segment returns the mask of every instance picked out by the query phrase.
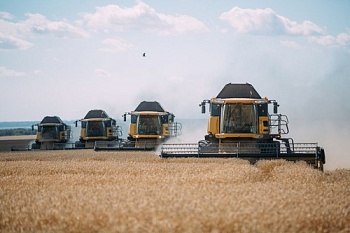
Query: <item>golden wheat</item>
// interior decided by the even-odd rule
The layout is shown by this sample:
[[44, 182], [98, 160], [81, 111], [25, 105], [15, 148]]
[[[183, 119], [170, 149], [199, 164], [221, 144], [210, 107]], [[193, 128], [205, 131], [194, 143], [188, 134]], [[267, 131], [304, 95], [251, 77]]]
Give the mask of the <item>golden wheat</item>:
[[47, 151], [0, 153], [0, 232], [7, 232], [350, 232], [350, 169], [330, 171], [323, 173], [309, 167], [304, 163], [294, 163], [281, 160], [259, 162], [255, 165], [251, 165], [246, 161], [238, 159], [201, 159], [193, 158], [171, 159], [162, 159], [152, 153], [144, 152], [95, 152], [91, 150], [77, 150], [73, 151]]

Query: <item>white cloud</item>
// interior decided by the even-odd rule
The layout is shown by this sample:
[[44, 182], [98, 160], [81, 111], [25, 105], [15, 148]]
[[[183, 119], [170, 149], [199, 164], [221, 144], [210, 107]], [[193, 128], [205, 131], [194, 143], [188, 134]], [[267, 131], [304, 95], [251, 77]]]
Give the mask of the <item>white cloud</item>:
[[302, 46], [298, 43], [294, 41], [286, 40], [282, 41], [279, 42], [284, 46], [287, 47], [294, 49], [302, 49]]
[[229, 22], [232, 27], [239, 33], [271, 34], [303, 35], [305, 36], [310, 35], [323, 33], [323, 29], [318, 26], [310, 21], [305, 21], [300, 24], [285, 17], [279, 15], [275, 13], [272, 9], [268, 8], [264, 9], [244, 9], [237, 7], [233, 7], [230, 11], [222, 13], [220, 16], [221, 20]]
[[132, 45], [127, 43], [124, 41], [120, 39], [105, 39], [107, 40], [103, 40], [102, 43], [104, 46], [103, 48], [99, 49], [99, 51], [106, 52], [120, 52], [125, 51], [130, 48], [132, 47]]
[[0, 66], [0, 77], [12, 77], [23, 76], [26, 74], [22, 72], [20, 72], [6, 68], [7, 67]]
[[34, 74], [36, 75], [40, 75], [44, 73], [43, 72], [42, 70], [34, 70]]
[[38, 14], [26, 14], [27, 18], [26, 20], [17, 22], [12, 22], [8, 20], [12, 19], [11, 15], [5, 12], [0, 12], [0, 17], [4, 19], [0, 19], [0, 26], [1, 30], [0, 35], [0, 49], [15, 49], [24, 50], [29, 48], [33, 46], [33, 45], [30, 41], [38, 35], [51, 35], [55, 37], [68, 38], [75, 38], [88, 37], [88, 33], [82, 29], [72, 24], [65, 20], [56, 21], [52, 21], [48, 20], [45, 16]]
[[13, 18], [13, 15], [9, 14], [11, 13], [0, 11], [0, 18], [9, 20]]
[[88, 33], [82, 29], [78, 27], [75, 26], [67, 21], [68, 20], [52, 21], [48, 20], [45, 16], [38, 14], [31, 14], [29, 13], [25, 15], [28, 17], [25, 21], [21, 22], [22, 26], [28, 30], [29, 31], [36, 34], [50, 34], [56, 37], [88, 37]]
[[304, 21], [300, 24], [297, 23], [297, 22], [289, 20], [289, 19], [282, 16], [278, 16], [278, 17], [281, 21], [286, 32], [290, 35], [302, 35], [307, 36], [309, 35], [320, 34], [324, 33], [324, 30], [312, 22], [310, 21]]
[[15, 49], [24, 50], [28, 49], [33, 46], [33, 44], [25, 40], [15, 36], [11, 35], [7, 35], [0, 33], [0, 49]]
[[24, 50], [29, 48], [33, 45], [24, 38], [25, 37], [24, 33], [19, 24], [13, 23], [6, 20], [4, 20], [0, 19], [0, 29], [1, 27], [0, 36], [0, 49], [15, 49]]
[[205, 24], [193, 17], [185, 15], [168, 15], [157, 13], [153, 8], [142, 2], [140, 2], [132, 8], [123, 8], [117, 5], [109, 5], [102, 7], [96, 7], [96, 11], [93, 13], [85, 13], [83, 16], [87, 26], [95, 30], [102, 30], [108, 33], [110, 30], [121, 31], [132, 29], [150, 32], [154, 32], [158, 34], [180, 34], [188, 32], [201, 31], [206, 31], [208, 30]]
[[350, 43], [350, 33], [340, 33], [339, 35], [338, 33], [337, 39], [337, 43], [340, 45], [349, 45]]
[[60, 63], [63, 61], [61, 59], [57, 57], [53, 57], [53, 61], [56, 63]]
[[165, 26], [154, 30], [156, 31], [160, 34], [174, 34], [172, 33], [178, 34], [195, 31], [208, 31], [208, 30], [204, 23], [190, 16], [183, 15], [173, 16], [169, 15], [159, 14], [159, 17], [161, 21], [166, 23]]
[[95, 74], [100, 77], [108, 77], [111, 75], [109, 73], [102, 69], [95, 69]]
[[310, 42], [325, 46], [345, 46], [350, 45], [350, 34], [348, 33], [341, 33], [336, 36], [329, 35], [319, 36], [314, 36], [309, 38], [309, 40]]

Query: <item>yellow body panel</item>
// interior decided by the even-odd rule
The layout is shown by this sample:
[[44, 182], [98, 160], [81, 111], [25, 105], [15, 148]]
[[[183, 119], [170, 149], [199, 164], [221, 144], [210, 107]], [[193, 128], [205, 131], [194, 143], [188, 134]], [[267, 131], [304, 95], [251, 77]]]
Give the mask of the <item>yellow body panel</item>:
[[229, 138], [242, 138], [240, 137], [247, 138], [259, 138], [261, 137], [257, 134], [251, 133], [217, 133], [219, 134], [215, 134], [215, 137], [220, 139]]
[[207, 130], [209, 134], [215, 134], [219, 133], [219, 116], [212, 116], [209, 118], [208, 125], [208, 130]]
[[136, 112], [132, 111], [131, 114], [138, 115], [147, 115], [145, 116], [150, 115], [157, 116], [162, 115], [166, 115], [165, 113], [159, 112], [148, 111]]
[[170, 136], [169, 127], [169, 125], [167, 124], [163, 124], [162, 127], [162, 135], [165, 136]]
[[254, 104], [256, 101], [256, 99], [249, 99], [237, 98], [239, 99], [235, 98], [231, 98], [233, 99], [219, 99], [222, 101], [226, 104], [229, 103], [235, 103], [250, 104]]
[[259, 119], [259, 133], [262, 134], [268, 134], [270, 133], [270, 129], [268, 123], [269, 121], [268, 116], [260, 116]]
[[140, 138], [145, 139], [161, 139], [165, 137], [161, 135], [143, 135], [135, 134], [137, 135], [132, 135], [133, 138], [138, 139]]
[[129, 134], [131, 135], [135, 135], [136, 133], [136, 124], [132, 123], [129, 125]]
[[107, 140], [110, 138], [103, 136], [96, 136], [94, 137], [86, 137], [82, 139], [84, 140]]
[[113, 137], [113, 132], [111, 127], [106, 127], [106, 133], [107, 137]]
[[66, 132], [64, 131], [60, 131], [59, 136], [60, 134], [59, 139], [59, 140], [63, 140], [67, 139]]
[[86, 138], [86, 130], [87, 129], [83, 128], [81, 130], [80, 136], [81, 134], [81, 138], [84, 138], [82, 139]]
[[42, 133], [38, 131], [36, 136], [36, 140], [39, 141], [40, 141], [42, 137]]

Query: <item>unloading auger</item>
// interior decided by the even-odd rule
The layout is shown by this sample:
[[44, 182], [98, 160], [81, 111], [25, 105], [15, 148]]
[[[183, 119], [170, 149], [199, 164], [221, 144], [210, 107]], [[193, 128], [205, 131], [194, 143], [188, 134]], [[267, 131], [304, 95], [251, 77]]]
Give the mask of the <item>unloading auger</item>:
[[[316, 143], [294, 143], [293, 138], [286, 138], [281, 136], [289, 133], [288, 122], [287, 116], [278, 113], [278, 105], [277, 101], [267, 99], [266, 97], [262, 98], [251, 84], [234, 84], [228, 83], [217, 96], [209, 100], [204, 100], [199, 104], [202, 109], [202, 113], [206, 113], [206, 104], [209, 104], [209, 116], [207, 134], [204, 139], [196, 143], [162, 144], [160, 157], [164, 158], [173, 157], [233, 157], [246, 159], [253, 163], [261, 159], [284, 159], [290, 161], [305, 161], [317, 169], [322, 170], [325, 163], [325, 150]], [[273, 109], [273, 113], [269, 114], [269, 109]]]

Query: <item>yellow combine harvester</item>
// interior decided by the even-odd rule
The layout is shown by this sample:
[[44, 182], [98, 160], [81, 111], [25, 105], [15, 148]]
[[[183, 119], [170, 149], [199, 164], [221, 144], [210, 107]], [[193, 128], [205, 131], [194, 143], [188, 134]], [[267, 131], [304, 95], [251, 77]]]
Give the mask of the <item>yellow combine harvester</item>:
[[[94, 110], [90, 110], [83, 119], [79, 120], [81, 123], [81, 130], [80, 134], [79, 141], [75, 142], [75, 149], [84, 148], [93, 148], [96, 141], [113, 141], [117, 140], [122, 135], [122, 131], [121, 127], [116, 125], [116, 120], [108, 116], [108, 115], [105, 111], [98, 109]], [[78, 122], [76, 120], [76, 128]]]
[[131, 115], [131, 120], [127, 140], [120, 140], [106, 145], [106, 143], [96, 143], [95, 150], [153, 150], [161, 143], [165, 142], [169, 138], [177, 136], [181, 134], [181, 123], [174, 122], [175, 116], [174, 114], [164, 110], [164, 109], [157, 101], [142, 101], [134, 111], [128, 112], [123, 115], [125, 122], [127, 115]]
[[32, 149], [62, 149], [66, 146], [65, 143], [67, 143], [71, 137], [71, 126], [66, 124], [57, 116], [45, 116], [41, 122], [32, 126], [32, 131], [36, 125], [37, 129], [37, 133], [35, 143], [32, 144]]
[[170, 138], [177, 136], [181, 134], [181, 123], [174, 122], [175, 116], [174, 114], [164, 110], [162, 106], [158, 102], [142, 101], [135, 110], [124, 114], [124, 121], [126, 121], [126, 115], [131, 115], [131, 122], [129, 126], [129, 131], [128, 140], [130, 141], [131, 145], [137, 148], [144, 148], [148, 144], [152, 147], [156, 146]]
[[[289, 138], [284, 138], [281, 136], [289, 133], [287, 116], [278, 113], [278, 103], [274, 100], [270, 100], [266, 98], [262, 98], [251, 84], [234, 84], [228, 83], [217, 96], [209, 100], [201, 101], [202, 113], [205, 113], [205, 106], [209, 103], [209, 115], [207, 135], [205, 135], [205, 139], [197, 143], [177, 144], [163, 144], [160, 156], [164, 158], [171, 157], [234, 157], [247, 159], [253, 162], [260, 159], [284, 159], [292, 161], [297, 161], [301, 160], [305, 161], [316, 168], [323, 170], [323, 165], [325, 162], [325, 154], [324, 149], [318, 146], [317, 143], [294, 143], [293, 139]], [[273, 113], [269, 112], [273, 109]]]

